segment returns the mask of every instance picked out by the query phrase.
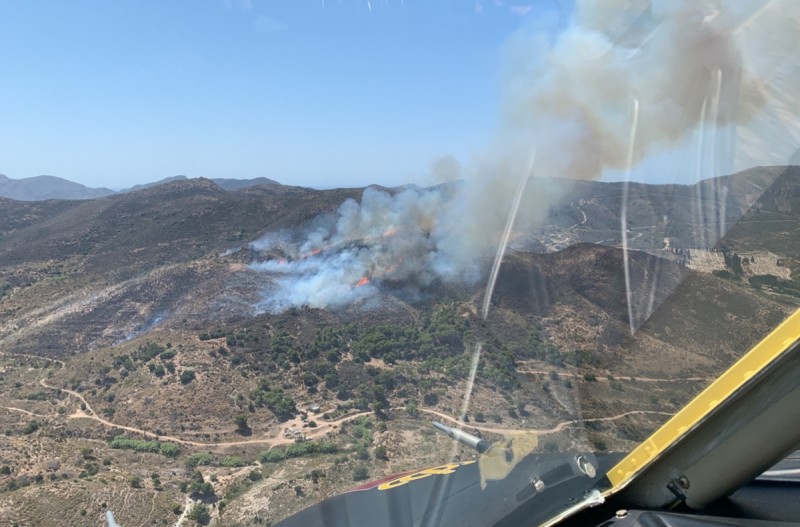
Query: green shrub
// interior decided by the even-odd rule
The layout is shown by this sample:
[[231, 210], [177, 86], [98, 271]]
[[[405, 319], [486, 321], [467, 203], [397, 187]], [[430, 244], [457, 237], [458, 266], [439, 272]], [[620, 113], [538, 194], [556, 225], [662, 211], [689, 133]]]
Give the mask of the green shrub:
[[211, 517], [207, 506], [203, 504], [196, 504], [189, 512], [187, 515], [187, 518], [201, 524], [206, 524], [210, 521]]
[[192, 468], [203, 465], [208, 465], [214, 460], [211, 454], [203, 452], [198, 452], [188, 456], [184, 462], [185, 466]]
[[338, 452], [338, 447], [332, 443], [324, 442], [315, 442], [308, 441], [290, 445], [287, 449], [275, 448], [268, 451], [263, 451], [259, 456], [259, 460], [263, 463], [279, 462], [287, 458], [301, 457], [317, 453], [322, 453], [326, 454]]
[[238, 456], [227, 456], [221, 460], [222, 466], [232, 468], [240, 467], [244, 466], [248, 464], [244, 459]]
[[180, 449], [177, 444], [157, 441], [154, 440], [150, 441], [128, 438], [120, 434], [108, 443], [110, 447], [116, 449], [130, 449], [138, 452], [151, 453], [156, 453], [164, 455], [168, 457], [175, 457], [180, 453]]

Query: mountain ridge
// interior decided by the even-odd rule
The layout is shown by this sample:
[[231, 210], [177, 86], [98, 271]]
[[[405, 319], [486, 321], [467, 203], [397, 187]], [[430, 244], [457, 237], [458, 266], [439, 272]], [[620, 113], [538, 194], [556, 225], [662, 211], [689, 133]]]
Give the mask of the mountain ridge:
[[53, 199], [90, 199], [113, 194], [113, 190], [105, 188], [92, 188], [55, 176], [43, 175], [19, 179], [13, 179], [0, 173], [0, 196], [21, 201], [39, 201]]
[[[174, 176], [150, 183], [140, 184], [117, 191], [104, 187], [94, 188], [56, 176], [44, 175], [15, 179], [0, 173], [0, 198], [14, 199], [20, 201], [75, 200], [85, 200], [138, 191], [179, 181], [187, 181], [206, 178], [189, 178], [183, 175]], [[218, 178], [212, 179], [220, 188], [231, 191], [262, 185], [269, 186], [282, 184], [274, 180], [264, 177], [248, 179]]]

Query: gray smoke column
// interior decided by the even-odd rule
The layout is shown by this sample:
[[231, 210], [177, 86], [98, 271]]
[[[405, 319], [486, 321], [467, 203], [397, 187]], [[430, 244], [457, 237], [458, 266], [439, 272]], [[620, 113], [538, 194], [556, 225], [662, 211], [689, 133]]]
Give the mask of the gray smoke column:
[[[698, 133], [709, 135], [704, 154], [732, 171], [753, 164], [784, 164], [800, 143], [798, 93], [800, 74], [795, 46], [800, 23], [800, 3], [795, 0], [758, 1], [730, 0], [577, 0], [571, 13], [564, 17], [558, 3], [537, 4], [533, 22], [512, 35], [507, 43], [502, 125], [491, 145], [466, 168], [446, 158], [435, 163], [435, 172], [460, 170], [465, 179], [454, 191], [410, 190], [394, 195], [367, 189], [360, 204], [350, 200], [341, 207], [334, 227], [313, 231], [299, 247], [299, 255], [322, 252], [281, 267], [272, 261], [257, 265], [260, 270], [282, 273], [272, 294], [273, 310], [295, 305], [326, 307], [347, 304], [372, 292], [371, 286], [353, 287], [363, 280], [415, 280], [424, 285], [437, 277], [446, 281], [475, 281], [480, 275], [482, 262], [495, 251], [516, 193], [525, 188], [520, 182], [532, 176], [545, 179], [596, 179], [607, 169], [626, 169], [657, 150], [677, 144]], [[517, 232], [539, 225], [565, 185], [539, 184], [523, 197], [514, 228]]]
[[[658, 147], [669, 146], [693, 133], [698, 126], [709, 124], [724, 127], [751, 124], [756, 117], [774, 111], [786, 94], [780, 77], [788, 74], [797, 81], [798, 71], [794, 50], [800, 5], [793, 1], [695, 0], [579, 0], [569, 25], [555, 37], [542, 27], [520, 31], [509, 41], [509, 77], [504, 109], [507, 125], [501, 140], [527, 152], [532, 144], [538, 145], [537, 175], [595, 180], [607, 168], [626, 168], [630, 130], [636, 100], [639, 114], [633, 156], [634, 164]], [[783, 127], [795, 127], [798, 100], [793, 96], [794, 107], [780, 119]], [[788, 154], [761, 149], [756, 158], [786, 161]], [[520, 164], [519, 154], [512, 154], [513, 163]]]

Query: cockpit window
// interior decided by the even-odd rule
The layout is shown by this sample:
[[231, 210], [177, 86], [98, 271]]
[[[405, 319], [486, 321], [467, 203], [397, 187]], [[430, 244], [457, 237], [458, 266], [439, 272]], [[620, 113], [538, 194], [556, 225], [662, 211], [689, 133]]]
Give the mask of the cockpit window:
[[265, 2], [232, 0], [197, 4], [112, 5], [41, 1], [0, 7], [0, 51], [3, 67], [0, 181], [0, 422], [8, 439], [0, 448], [0, 524], [102, 523], [111, 509], [121, 526], [146, 522], [225, 525], [367, 525], [386, 511], [347, 504], [360, 492], [408, 525], [545, 524], [602, 499], [606, 472], [800, 305], [799, 69], [796, 48], [800, 8], [793, 0], [461, 2], [382, 1]]

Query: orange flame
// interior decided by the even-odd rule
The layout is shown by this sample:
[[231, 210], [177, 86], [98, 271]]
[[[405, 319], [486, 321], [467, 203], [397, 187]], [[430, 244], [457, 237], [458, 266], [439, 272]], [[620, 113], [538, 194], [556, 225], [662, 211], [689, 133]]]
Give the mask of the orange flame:
[[397, 231], [397, 230], [394, 226], [390, 226], [383, 234], [383, 237], [391, 237], [395, 235]]
[[368, 282], [369, 284], [369, 278], [365, 276], [356, 284], [355, 288], [360, 287], [366, 285]]

